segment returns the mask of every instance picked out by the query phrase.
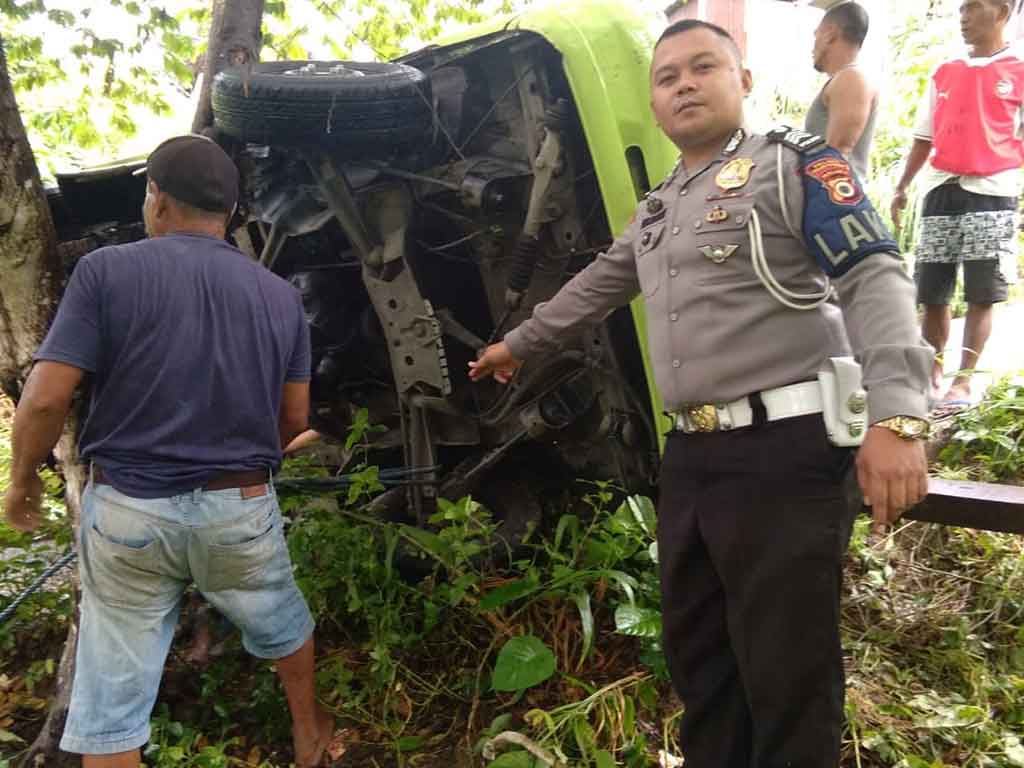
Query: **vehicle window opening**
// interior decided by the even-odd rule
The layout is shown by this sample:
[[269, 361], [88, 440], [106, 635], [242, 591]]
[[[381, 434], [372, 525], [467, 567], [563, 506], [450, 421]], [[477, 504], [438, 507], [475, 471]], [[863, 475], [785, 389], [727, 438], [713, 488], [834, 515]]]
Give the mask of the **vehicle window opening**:
[[650, 191], [651, 187], [642, 151], [640, 147], [634, 145], [627, 148], [625, 154], [637, 200], [641, 199]]

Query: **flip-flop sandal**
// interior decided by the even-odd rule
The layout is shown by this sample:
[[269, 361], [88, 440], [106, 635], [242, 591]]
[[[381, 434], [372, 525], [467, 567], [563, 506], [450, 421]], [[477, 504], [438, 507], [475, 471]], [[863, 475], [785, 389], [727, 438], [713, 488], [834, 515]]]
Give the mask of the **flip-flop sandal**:
[[939, 402], [933, 407], [931, 412], [933, 416], [946, 416], [954, 414], [967, 409], [972, 405], [971, 401], [966, 399], [952, 399]]

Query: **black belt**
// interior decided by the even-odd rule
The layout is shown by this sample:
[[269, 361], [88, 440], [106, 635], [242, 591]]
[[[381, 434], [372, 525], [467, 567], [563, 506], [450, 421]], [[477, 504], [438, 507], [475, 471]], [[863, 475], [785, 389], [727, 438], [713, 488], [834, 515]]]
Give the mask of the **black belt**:
[[[202, 489], [207, 490], [221, 490], [246, 487], [264, 484], [268, 483], [269, 475], [267, 470], [249, 470], [243, 471], [228, 472], [216, 475], [202, 485]], [[100, 466], [92, 463], [92, 475], [94, 484], [111, 485]]]

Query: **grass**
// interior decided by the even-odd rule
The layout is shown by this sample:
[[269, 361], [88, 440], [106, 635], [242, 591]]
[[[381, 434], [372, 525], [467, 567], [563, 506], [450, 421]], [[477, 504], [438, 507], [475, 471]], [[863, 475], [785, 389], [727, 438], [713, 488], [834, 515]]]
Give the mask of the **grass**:
[[1024, 656], [1021, 652], [1021, 614], [1024, 609], [1024, 543], [1019, 537], [912, 523], [879, 545], [869, 546], [863, 532], [855, 538], [847, 574], [849, 594], [844, 606], [843, 629], [848, 656], [848, 765], [862, 766], [953, 767], [1024, 766], [1016, 745], [1024, 730]]
[[959, 472], [967, 478], [990, 482], [1018, 484], [1024, 479], [1024, 451], [1021, 446], [1024, 439], [1024, 375], [1004, 377], [989, 388], [983, 401], [977, 405], [958, 414], [952, 426], [949, 442], [939, 455], [940, 469], [947, 474]]

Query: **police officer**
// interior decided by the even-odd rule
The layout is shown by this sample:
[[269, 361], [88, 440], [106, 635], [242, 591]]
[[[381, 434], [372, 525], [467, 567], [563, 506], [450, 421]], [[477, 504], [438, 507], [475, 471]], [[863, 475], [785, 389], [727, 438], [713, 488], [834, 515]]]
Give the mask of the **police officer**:
[[[651, 72], [652, 109], [658, 124], [681, 151], [677, 168], [641, 204], [633, 221], [611, 247], [470, 366], [470, 378], [508, 380], [522, 361], [542, 354], [577, 330], [642, 293], [647, 307], [649, 343], [657, 384], [676, 426], [667, 438], [660, 481], [658, 545], [663, 599], [664, 647], [674, 684], [685, 705], [680, 739], [688, 768], [835, 768], [839, 763], [844, 681], [838, 626], [841, 564], [862, 494], [879, 524], [891, 523], [926, 494], [925, 428], [926, 392], [933, 355], [916, 330], [913, 285], [901, 267], [897, 249], [842, 155], [811, 135], [782, 130], [762, 137], [743, 131], [743, 101], [753, 82], [729, 33], [709, 23], [687, 20], [668, 26], [655, 48]], [[828, 410], [818, 373], [851, 351], [862, 364], [869, 422], [859, 451], [840, 446], [863, 427], [841, 417], [862, 410], [854, 395]]]

